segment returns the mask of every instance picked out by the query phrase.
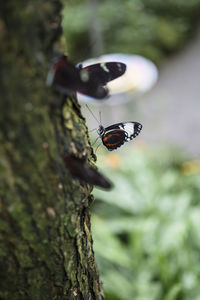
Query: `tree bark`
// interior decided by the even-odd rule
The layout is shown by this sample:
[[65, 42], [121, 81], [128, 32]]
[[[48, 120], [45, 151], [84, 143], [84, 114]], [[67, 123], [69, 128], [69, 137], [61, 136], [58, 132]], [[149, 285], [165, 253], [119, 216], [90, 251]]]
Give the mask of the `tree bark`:
[[103, 293], [93, 253], [89, 207], [93, 199], [91, 193], [92, 187], [73, 179], [64, 165], [63, 158], [63, 148], [67, 149], [68, 153], [78, 156], [84, 155], [89, 160], [94, 162], [94, 156], [89, 142], [85, 120], [81, 114], [80, 107], [74, 97], [65, 99], [60, 95], [47, 88], [45, 83], [49, 60], [49, 54], [54, 50], [63, 47], [61, 41], [60, 13], [61, 5], [59, 0], [38, 0], [34, 1], [22, 0], [8, 0], [1, 2], [0, 7], [0, 176], [0, 299], [92, 299], [103, 299]]

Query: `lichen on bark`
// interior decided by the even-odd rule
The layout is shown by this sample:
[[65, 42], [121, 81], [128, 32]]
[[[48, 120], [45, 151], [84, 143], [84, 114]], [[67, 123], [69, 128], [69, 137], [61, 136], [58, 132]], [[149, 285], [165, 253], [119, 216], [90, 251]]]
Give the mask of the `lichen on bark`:
[[71, 176], [64, 166], [63, 157], [63, 147], [66, 147], [68, 152], [79, 156], [83, 156], [94, 162], [94, 156], [88, 139], [87, 128], [78, 103], [75, 97], [65, 98], [46, 87], [45, 82], [49, 64], [49, 58], [55, 47], [59, 48], [59, 42], [61, 30], [60, 23], [61, 19], [60, 15], [61, 5], [59, 0], [18, 1], [10, 0], [0, 4], [0, 102], [0, 299], [103, 299], [101, 283], [100, 283], [93, 252], [89, 208], [93, 199], [91, 195], [92, 186], [86, 184], [82, 184]]

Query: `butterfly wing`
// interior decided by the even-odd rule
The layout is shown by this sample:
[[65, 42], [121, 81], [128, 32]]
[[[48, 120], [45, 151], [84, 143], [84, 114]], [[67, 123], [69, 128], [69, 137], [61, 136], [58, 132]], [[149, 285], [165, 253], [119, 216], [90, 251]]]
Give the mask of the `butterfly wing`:
[[129, 141], [136, 137], [140, 132], [142, 128], [141, 124], [137, 122], [121, 122], [123, 123], [118, 123], [105, 128], [102, 137], [102, 141], [106, 148], [110, 151], [114, 150], [123, 145], [124, 143]]
[[89, 96], [100, 99], [106, 98], [108, 95], [108, 90], [105, 86], [108, 82], [117, 78], [122, 75], [123, 75], [126, 70], [126, 65], [122, 63], [118, 62], [109, 62], [107, 63], [95, 64], [87, 66], [87, 67], [80, 69], [80, 74], [81, 80], [87, 82], [87, 84], [80, 87], [78, 91]]
[[109, 151], [115, 150], [116, 149], [122, 145], [123, 145], [126, 139], [126, 134], [124, 130], [118, 129], [113, 129], [109, 131], [104, 133], [103, 138], [102, 136], [102, 141], [103, 143]]
[[62, 93], [66, 94], [70, 94], [77, 91], [83, 94], [99, 99], [105, 99], [108, 95], [108, 89], [105, 87], [106, 83], [120, 76], [124, 73], [126, 69], [126, 65], [122, 63], [116, 62], [111, 62], [91, 65], [85, 68], [76, 68], [75, 65], [70, 62], [65, 55], [60, 55], [57, 60], [52, 67], [48, 75], [47, 80], [47, 85], [55, 85], [58, 90]]
[[95, 78], [98, 84], [103, 86], [107, 84], [108, 82], [117, 78], [121, 76], [125, 73], [126, 69], [126, 65], [124, 63], [116, 62], [108, 62], [106, 63], [101, 63], [90, 65], [82, 69], [83, 70], [87, 70], [90, 79]]
[[52, 67], [47, 77], [47, 85], [54, 85], [61, 93], [69, 95], [70, 94], [77, 91], [83, 94], [96, 98], [101, 99], [105, 98], [108, 94], [108, 89], [103, 86], [98, 79], [98, 73], [96, 77], [95, 73], [90, 73], [88, 70], [76, 68], [67, 58], [64, 54], [58, 58], [56, 63]]
[[98, 73], [97, 74], [93, 73], [93, 74], [87, 69], [81, 69], [80, 71], [79, 69], [80, 82], [79, 87], [78, 85], [77, 91], [81, 93], [89, 96], [94, 98], [101, 99], [106, 98], [108, 95], [108, 89], [102, 85], [105, 85], [101, 83], [101, 80], [99, 80]]
[[98, 186], [105, 189], [109, 189], [113, 186], [112, 185], [108, 179], [103, 175], [95, 169], [88, 164], [86, 163], [84, 159], [80, 159], [72, 155], [66, 154], [64, 157], [65, 165], [66, 167], [74, 178], [78, 179], [79, 181], [87, 183], [93, 185]]

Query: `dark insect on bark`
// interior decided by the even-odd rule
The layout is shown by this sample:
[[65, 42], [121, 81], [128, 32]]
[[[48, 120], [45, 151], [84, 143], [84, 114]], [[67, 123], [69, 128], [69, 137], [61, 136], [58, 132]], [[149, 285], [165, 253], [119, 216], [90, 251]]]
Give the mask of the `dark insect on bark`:
[[87, 163], [83, 157], [82, 159], [75, 157], [76, 156], [66, 154], [65, 156], [64, 154], [64, 160], [66, 168], [67, 168], [72, 176], [80, 181], [106, 189], [111, 189], [112, 185], [110, 181], [103, 175], [102, 174]]

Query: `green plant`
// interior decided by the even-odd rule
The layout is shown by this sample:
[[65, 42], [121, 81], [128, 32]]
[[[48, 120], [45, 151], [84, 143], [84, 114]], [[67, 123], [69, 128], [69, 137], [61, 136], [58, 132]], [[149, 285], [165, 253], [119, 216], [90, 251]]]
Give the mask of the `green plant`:
[[[197, 169], [193, 172], [184, 166], [184, 156], [181, 157], [178, 151], [164, 151], [141, 150], [139, 146], [133, 149], [131, 145], [126, 145], [119, 153], [99, 156], [100, 166], [104, 166], [104, 171], [115, 184], [115, 188], [109, 193], [96, 189], [94, 193], [97, 200], [94, 204], [92, 225], [96, 257], [104, 285], [106, 299], [111, 300], [191, 300], [197, 300], [200, 294], [200, 273], [199, 269], [200, 245], [200, 206], [199, 202], [200, 188], [200, 176]], [[198, 166], [200, 162], [192, 162]]]
[[[98, 30], [100, 31], [104, 46], [104, 53], [117, 53], [140, 54], [158, 63], [168, 54], [182, 47], [184, 43], [194, 30], [200, 16], [200, 0], [185, 1], [185, 0], [164, 1], [160, 0], [139, 0], [135, 1], [129, 0], [105, 0], [99, 2], [97, 12], [99, 26]], [[77, 0], [73, 1], [64, 1], [63, 16], [63, 26], [67, 41], [68, 52], [72, 59], [79, 61], [91, 56], [91, 52], [92, 44], [90, 38], [91, 28], [96, 27], [92, 23], [92, 11], [89, 5], [91, 2]]]

